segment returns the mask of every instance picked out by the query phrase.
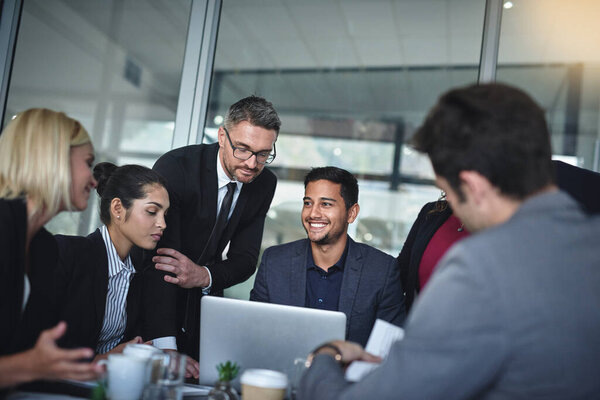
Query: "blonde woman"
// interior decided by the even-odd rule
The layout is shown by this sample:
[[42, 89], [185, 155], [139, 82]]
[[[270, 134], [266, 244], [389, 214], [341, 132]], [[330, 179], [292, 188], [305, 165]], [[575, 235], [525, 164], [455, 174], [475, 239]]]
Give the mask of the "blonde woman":
[[[36, 331], [36, 320], [43, 324], [44, 315], [37, 315], [32, 309], [34, 300], [47, 284], [43, 280], [56, 265], [57, 245], [52, 235], [42, 227], [58, 213], [64, 210], [81, 210], [86, 209], [90, 192], [96, 185], [90, 168], [94, 160], [94, 152], [88, 133], [79, 122], [62, 113], [44, 109], [31, 109], [17, 115], [0, 135], [0, 268], [0, 320], [2, 324], [0, 331], [0, 389], [31, 380], [64, 378], [77, 379], [92, 379], [100, 372], [100, 368], [92, 364], [78, 362], [95, 354], [91, 349], [64, 350], [57, 347], [55, 342], [64, 334], [67, 328], [64, 322], [42, 332], [32, 348], [18, 352], [23, 342], [23, 337]], [[29, 314], [34, 318], [24, 318]]]

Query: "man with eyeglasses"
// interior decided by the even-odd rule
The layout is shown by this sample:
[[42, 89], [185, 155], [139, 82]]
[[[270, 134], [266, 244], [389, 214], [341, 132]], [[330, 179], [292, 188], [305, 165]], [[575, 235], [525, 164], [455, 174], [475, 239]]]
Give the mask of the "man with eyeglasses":
[[[223, 125], [218, 129], [218, 143], [192, 145], [170, 151], [158, 159], [153, 168], [167, 179], [171, 207], [166, 217], [167, 228], [152, 259], [163, 283], [154, 286], [156, 303], [150, 306], [152, 317], [160, 319], [162, 332], [156, 332], [155, 337], [161, 337], [154, 344], [162, 348], [175, 348], [174, 334], [176, 329], [177, 349], [198, 359], [199, 331], [199, 305], [202, 294], [222, 295], [223, 289], [245, 281], [254, 273], [261, 243], [265, 218], [273, 197], [276, 185], [276, 175], [263, 167], [274, 160], [276, 153], [275, 144], [281, 123], [273, 105], [261, 97], [251, 96], [238, 101], [229, 108]], [[221, 255], [229, 242], [227, 256], [224, 261]]]

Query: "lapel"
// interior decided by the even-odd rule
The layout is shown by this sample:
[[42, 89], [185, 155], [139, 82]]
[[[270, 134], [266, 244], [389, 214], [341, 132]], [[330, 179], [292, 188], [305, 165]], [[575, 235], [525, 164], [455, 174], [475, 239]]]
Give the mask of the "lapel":
[[307, 252], [309, 251], [310, 243], [308, 239], [304, 239], [299, 241], [290, 259], [289, 292], [289, 304], [295, 306], [304, 307], [306, 299], [306, 272]]
[[343, 312], [348, 316], [352, 315], [353, 304], [356, 299], [356, 295], [363, 268], [363, 259], [361, 250], [353, 240], [348, 236], [349, 243], [348, 252], [346, 259], [338, 306], [339, 311]]
[[106, 299], [108, 291], [108, 259], [105, 244], [99, 229], [88, 236], [92, 244], [92, 249], [90, 250], [94, 253], [93, 262], [93, 275], [94, 273], [93, 287], [94, 305], [96, 316], [95, 320], [96, 324], [95, 329], [96, 335], [99, 335], [104, 318], [106, 303]]

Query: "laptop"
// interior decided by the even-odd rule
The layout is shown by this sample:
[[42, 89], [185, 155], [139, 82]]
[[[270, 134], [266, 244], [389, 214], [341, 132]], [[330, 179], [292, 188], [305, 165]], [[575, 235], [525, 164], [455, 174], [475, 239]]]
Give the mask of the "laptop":
[[345, 338], [346, 322], [346, 314], [339, 312], [240, 300], [210, 296], [203, 296], [201, 302], [200, 349], [199, 360], [199, 384], [204, 385], [213, 385], [218, 379], [216, 365], [229, 361], [235, 362], [241, 367], [238, 376], [233, 382], [233, 387], [240, 388], [239, 379], [244, 370], [252, 368], [262, 368], [276, 370], [287, 374], [289, 380], [294, 379], [294, 359], [299, 358], [306, 358], [309, 352], [322, 343]]

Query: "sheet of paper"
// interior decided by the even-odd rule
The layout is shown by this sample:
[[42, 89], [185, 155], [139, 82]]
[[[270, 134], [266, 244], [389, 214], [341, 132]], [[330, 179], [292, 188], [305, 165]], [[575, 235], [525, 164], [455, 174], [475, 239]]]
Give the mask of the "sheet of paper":
[[[388, 354], [393, 343], [398, 340], [402, 339], [405, 331], [401, 328], [377, 318], [365, 348], [367, 352], [385, 358]], [[345, 377], [347, 381], [355, 382], [360, 380], [367, 374], [379, 366], [379, 364], [357, 361], [351, 364], [346, 371]]]
[[209, 394], [210, 390], [212, 390], [211, 386], [198, 385], [194, 384], [185, 384], [184, 383], [182, 392], [183, 396], [205, 396]]

